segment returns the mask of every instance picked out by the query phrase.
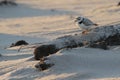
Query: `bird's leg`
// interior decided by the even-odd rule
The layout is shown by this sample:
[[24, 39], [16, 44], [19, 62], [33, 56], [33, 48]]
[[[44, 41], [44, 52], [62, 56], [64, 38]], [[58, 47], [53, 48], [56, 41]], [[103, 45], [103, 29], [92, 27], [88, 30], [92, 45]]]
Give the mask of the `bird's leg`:
[[97, 26], [99, 25], [95, 23], [94, 25]]
[[83, 31], [82, 30], [82, 34], [85, 34], [87, 32]]
[[82, 30], [82, 34], [87, 34], [88, 32], [88, 30], [84, 30], [83, 32]]

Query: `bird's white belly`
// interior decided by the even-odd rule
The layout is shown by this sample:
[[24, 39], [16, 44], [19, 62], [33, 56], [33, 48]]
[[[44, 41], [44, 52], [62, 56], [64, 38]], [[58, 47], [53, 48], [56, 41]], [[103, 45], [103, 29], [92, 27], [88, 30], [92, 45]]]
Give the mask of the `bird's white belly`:
[[89, 26], [85, 26], [84, 24], [80, 24], [79, 27], [83, 30], [87, 30], [91, 27]]

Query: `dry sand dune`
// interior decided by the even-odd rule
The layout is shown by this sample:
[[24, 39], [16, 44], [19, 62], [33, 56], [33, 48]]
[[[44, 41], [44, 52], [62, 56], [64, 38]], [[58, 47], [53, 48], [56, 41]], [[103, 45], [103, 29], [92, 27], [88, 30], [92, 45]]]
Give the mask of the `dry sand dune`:
[[74, 19], [78, 16], [84, 16], [89, 18], [100, 25], [113, 24], [119, 24], [120, 22], [120, 16], [119, 18], [120, 11], [120, 7], [116, 6], [119, 1], [120, 0], [15, 0], [18, 4], [18, 6], [0, 6], [0, 54], [3, 56], [0, 56], [0, 80], [120, 80], [120, 68], [119, 70], [120, 64], [119, 65], [120, 57], [120, 47], [116, 45], [113, 49], [106, 51], [100, 49], [82, 48], [78, 48], [67, 50], [65, 49], [60, 51], [53, 55], [49, 56], [50, 61], [54, 63], [55, 63], [55, 65], [49, 69], [42, 72], [41, 72], [34, 67], [35, 64], [40, 61], [35, 61], [33, 58], [33, 49], [26, 49], [19, 52], [17, 52], [17, 47], [14, 48], [16, 49], [5, 49], [5, 47], [7, 47], [12, 43], [18, 40], [25, 40], [32, 44], [33, 43], [46, 42], [54, 39], [61, 36], [72, 34], [81, 33], [81, 31], [78, 26], [74, 23]]

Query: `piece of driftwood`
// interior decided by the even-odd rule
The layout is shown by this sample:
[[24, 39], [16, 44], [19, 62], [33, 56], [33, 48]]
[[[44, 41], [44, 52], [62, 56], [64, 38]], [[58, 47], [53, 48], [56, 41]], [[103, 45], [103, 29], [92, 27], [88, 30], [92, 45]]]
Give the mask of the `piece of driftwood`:
[[35, 65], [35, 69], [36, 68], [41, 71], [47, 70], [48, 69], [54, 65], [55, 64], [45, 61], [48, 59], [42, 58], [41, 57], [40, 62], [39, 62]]
[[17, 6], [17, 3], [12, 0], [3, 0], [1, 1], [0, 2], [0, 6], [6, 6], [10, 5], [13, 6]]
[[112, 25], [102, 26], [91, 29], [91, 31], [90, 31], [86, 34], [81, 34], [71, 35], [60, 37], [54, 40], [44, 44], [44, 43], [38, 47], [36, 49], [35, 47], [34, 53], [34, 57], [37, 61], [38, 60], [42, 58], [51, 54], [53, 54], [57, 52], [59, 50], [65, 48], [73, 48], [77, 47], [86, 46], [96, 48], [107, 49], [107, 45], [111, 45], [109, 46], [116, 45], [120, 45], [120, 26], [119, 24], [117, 25]]
[[23, 45], [28, 45], [29, 43], [24, 40], [20, 40], [14, 43], [12, 43], [10, 47], [18, 46]]

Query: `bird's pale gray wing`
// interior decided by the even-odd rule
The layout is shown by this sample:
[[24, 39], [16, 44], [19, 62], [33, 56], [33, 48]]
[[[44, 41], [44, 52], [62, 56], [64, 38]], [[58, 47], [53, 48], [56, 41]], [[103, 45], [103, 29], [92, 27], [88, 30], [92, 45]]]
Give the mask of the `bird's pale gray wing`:
[[83, 24], [86, 26], [94, 25], [94, 24], [91, 20], [87, 19], [84, 19]]

